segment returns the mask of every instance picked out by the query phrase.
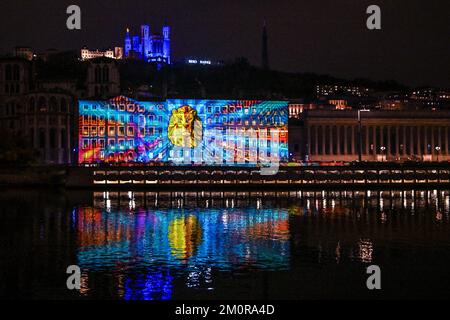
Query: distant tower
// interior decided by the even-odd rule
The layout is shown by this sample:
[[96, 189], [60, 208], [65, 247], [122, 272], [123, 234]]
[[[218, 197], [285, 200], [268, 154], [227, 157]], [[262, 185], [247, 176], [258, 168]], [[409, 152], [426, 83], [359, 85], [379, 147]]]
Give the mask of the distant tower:
[[142, 58], [147, 60], [150, 55], [151, 48], [150, 29], [149, 25], [141, 25], [141, 32]]
[[167, 23], [167, 21], [165, 21], [163, 28], [163, 57], [167, 59], [167, 64], [170, 64], [171, 62], [170, 51], [170, 28]]
[[124, 48], [125, 57], [128, 57], [129, 55], [129, 51], [132, 49], [131, 44], [131, 40], [129, 30], [129, 28], [126, 29], [126, 34]]
[[268, 38], [267, 31], [266, 22], [264, 19], [262, 38], [262, 68], [268, 70], [269, 68], [268, 48]]
[[132, 49], [137, 57], [142, 58], [141, 54], [142, 50], [141, 40], [140, 36], [136, 36], [136, 35], [132, 37]]

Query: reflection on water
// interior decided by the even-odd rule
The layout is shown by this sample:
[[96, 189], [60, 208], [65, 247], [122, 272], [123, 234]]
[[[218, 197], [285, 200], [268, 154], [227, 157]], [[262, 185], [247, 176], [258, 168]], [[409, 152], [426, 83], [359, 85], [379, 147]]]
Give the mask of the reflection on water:
[[[382, 297], [435, 297], [446, 293], [450, 282], [447, 266], [450, 261], [450, 195], [448, 191], [426, 190], [422, 191], [305, 191], [280, 193], [216, 192], [177, 193], [133, 192], [55, 193], [44, 191], [11, 191], [0, 195], [0, 248], [3, 259], [0, 276], [0, 296], [5, 297], [65, 298], [114, 298], [132, 300], [267, 298], [285, 299], [367, 297], [365, 267], [373, 263], [381, 266], [384, 278]], [[69, 291], [65, 288], [66, 266], [78, 264], [82, 271], [80, 292]]]
[[[222, 210], [214, 209], [168, 209], [164, 210], [144, 209], [133, 209], [80, 207], [75, 215], [78, 244], [77, 264], [84, 270], [95, 272], [105, 271], [120, 275], [121, 289], [125, 298], [171, 299], [172, 283], [174, 277], [183, 278], [188, 288], [205, 286], [212, 290], [212, 277], [211, 270], [226, 271], [241, 268], [256, 268], [276, 270], [288, 269], [289, 263], [289, 234], [287, 210], [269, 209], [262, 210], [250, 209], [243, 210], [237, 209]], [[139, 272], [139, 276], [133, 278], [135, 273], [126, 272], [131, 269]], [[87, 281], [86, 293], [89, 286]]]

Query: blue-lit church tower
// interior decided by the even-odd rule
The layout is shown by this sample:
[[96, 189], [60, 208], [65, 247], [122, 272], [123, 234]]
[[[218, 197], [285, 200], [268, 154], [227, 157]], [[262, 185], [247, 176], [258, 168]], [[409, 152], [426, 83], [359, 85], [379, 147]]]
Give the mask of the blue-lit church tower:
[[125, 37], [124, 53], [126, 58], [140, 59], [151, 62], [170, 64], [171, 62], [170, 37], [170, 28], [166, 22], [162, 29], [162, 34], [155, 33], [151, 34], [149, 25], [141, 25], [140, 35], [131, 36], [128, 27]]
[[128, 57], [132, 48], [131, 43], [131, 39], [128, 27], [127, 29], [125, 39], [124, 47], [124, 51], [125, 57]]
[[169, 64], [171, 63], [170, 58], [170, 27], [169, 27], [166, 22], [163, 28], [163, 56], [167, 58], [167, 63]]

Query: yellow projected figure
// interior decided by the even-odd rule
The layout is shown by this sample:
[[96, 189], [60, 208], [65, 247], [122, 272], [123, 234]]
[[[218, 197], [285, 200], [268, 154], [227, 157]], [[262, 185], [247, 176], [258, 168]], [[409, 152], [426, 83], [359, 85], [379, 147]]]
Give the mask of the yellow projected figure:
[[194, 255], [195, 252], [202, 240], [202, 231], [201, 226], [199, 222], [195, 216], [189, 215], [191, 216], [177, 218], [170, 222], [168, 230], [169, 245], [170, 245], [172, 255], [179, 259], [184, 260], [189, 258]]
[[185, 105], [177, 109], [172, 110], [168, 128], [168, 135], [169, 139], [173, 145], [183, 147], [193, 148], [197, 146], [202, 139], [202, 124], [200, 119], [197, 114], [196, 110], [189, 106]]

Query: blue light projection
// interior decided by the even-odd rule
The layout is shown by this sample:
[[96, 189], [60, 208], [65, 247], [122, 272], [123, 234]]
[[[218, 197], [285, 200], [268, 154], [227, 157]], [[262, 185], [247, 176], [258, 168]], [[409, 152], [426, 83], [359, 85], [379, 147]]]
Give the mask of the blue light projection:
[[[107, 162], [116, 163], [131, 162], [146, 163], [155, 161], [160, 162], [169, 162], [177, 164], [256, 165], [288, 160], [287, 132], [288, 114], [288, 103], [284, 101], [228, 100], [167, 100], [163, 102], [152, 102], [138, 101], [122, 96], [106, 101], [79, 101], [79, 163], [96, 163]], [[181, 145], [174, 141], [185, 141]]]
[[105, 270], [116, 270], [112, 274], [119, 274], [123, 284], [123, 299], [170, 299], [172, 295], [172, 283], [174, 279], [184, 279], [186, 287], [211, 286], [213, 281], [212, 270], [229, 271], [238, 268], [252, 268], [266, 270], [288, 270], [290, 250], [289, 237], [289, 212], [284, 209], [203, 209], [187, 210], [179, 209], [151, 210], [141, 209], [131, 212], [86, 207], [77, 209], [76, 219], [78, 244], [77, 263], [83, 271], [93, 272]]

